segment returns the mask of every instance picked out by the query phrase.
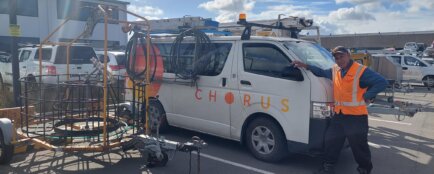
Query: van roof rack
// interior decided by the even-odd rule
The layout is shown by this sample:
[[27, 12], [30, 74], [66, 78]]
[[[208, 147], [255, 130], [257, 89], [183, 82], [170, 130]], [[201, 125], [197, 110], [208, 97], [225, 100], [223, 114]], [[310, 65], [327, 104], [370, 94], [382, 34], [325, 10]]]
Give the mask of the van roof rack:
[[[158, 19], [156, 20], [149, 20], [151, 28], [151, 35], [155, 37], [171, 37], [176, 36], [180, 33], [186, 30], [193, 28], [200, 30], [205, 33], [211, 35], [222, 35], [226, 36], [231, 35], [231, 32], [221, 31], [218, 30], [219, 26], [219, 22], [215, 21], [210, 18], [197, 17], [189, 16], [185, 16], [181, 18]], [[140, 28], [134, 28], [140, 30], [142, 29], [138, 26], [135, 26]]]
[[249, 40], [251, 35], [251, 28], [254, 27], [273, 29], [285, 30], [290, 32], [290, 37], [293, 38], [298, 39], [299, 37], [299, 32], [304, 29], [309, 29], [309, 28], [318, 30], [318, 27], [311, 26], [313, 25], [313, 21], [312, 19], [308, 19], [296, 17], [292, 17], [283, 19], [279, 18], [284, 14], [278, 14], [278, 19], [275, 23], [275, 25], [260, 24], [260, 23], [247, 22], [246, 18], [246, 14], [242, 13], [239, 16], [239, 21], [236, 23], [245, 27], [243, 33], [242, 31], [241, 39], [244, 40]]

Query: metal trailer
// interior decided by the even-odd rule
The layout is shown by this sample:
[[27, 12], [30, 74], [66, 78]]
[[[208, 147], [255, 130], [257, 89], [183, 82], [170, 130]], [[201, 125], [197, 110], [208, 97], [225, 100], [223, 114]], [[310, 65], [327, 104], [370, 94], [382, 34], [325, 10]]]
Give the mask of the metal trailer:
[[422, 110], [422, 105], [414, 103], [407, 101], [400, 101], [395, 99], [395, 92], [400, 91], [402, 79], [402, 69], [401, 65], [388, 58], [386, 55], [372, 55], [370, 62], [371, 62], [369, 67], [386, 78], [388, 80], [389, 84], [388, 88], [384, 92], [380, 94], [376, 97], [375, 101], [368, 106], [368, 110], [373, 113], [388, 113], [394, 115], [397, 120], [400, 121], [404, 120], [405, 117], [412, 117], [418, 112]]
[[[96, 8], [92, 9], [93, 13], [86, 23], [85, 30], [76, 38], [70, 42], [49, 42], [50, 38], [64, 26], [70, 19], [64, 21], [40, 43], [39, 50], [44, 44], [67, 46], [66, 53], [67, 67], [66, 74], [48, 75], [43, 75], [42, 51], [39, 51], [39, 75], [35, 76], [36, 81], [23, 78], [19, 79], [23, 87], [21, 95], [22, 106], [17, 108], [0, 109], [0, 115], [5, 118], [0, 118], [0, 164], [6, 164], [11, 161], [15, 146], [25, 146], [32, 144], [47, 150], [70, 152], [103, 152], [118, 148], [125, 150], [132, 149], [137, 149], [146, 160], [148, 167], [160, 165], [164, 166], [168, 160], [167, 152], [176, 151], [186, 152], [197, 151], [199, 156], [200, 149], [207, 144], [195, 136], [190, 142], [182, 143], [170, 141], [160, 138], [157, 131], [152, 130], [159, 130], [159, 123], [154, 123], [161, 121], [161, 115], [150, 116], [149, 111], [152, 107], [152, 100], [148, 93], [150, 83], [150, 68], [149, 61], [146, 61], [146, 71], [143, 79], [135, 81], [131, 88], [126, 88], [121, 80], [126, 77], [111, 75], [107, 70], [107, 37], [108, 33], [107, 26], [109, 21], [125, 24], [124, 31], [128, 31], [128, 25], [142, 26], [145, 32], [143, 36], [146, 42], [146, 58], [150, 58], [150, 28], [149, 21], [145, 18], [121, 8], [114, 6], [99, 4]], [[91, 35], [95, 26], [102, 17], [104, 21], [104, 61], [100, 62], [96, 58], [92, 60], [94, 65], [94, 71], [90, 74], [70, 74], [69, 67], [70, 56], [69, 51], [70, 46], [80, 38]], [[144, 21], [122, 21], [109, 18], [111, 10], [123, 11]], [[132, 100], [126, 101], [123, 96], [126, 89], [134, 93]], [[48, 84], [43, 81], [48, 78], [54, 79], [58, 83]], [[125, 105], [129, 105], [130, 111], [124, 112]], [[63, 75], [68, 81], [60, 81]]]

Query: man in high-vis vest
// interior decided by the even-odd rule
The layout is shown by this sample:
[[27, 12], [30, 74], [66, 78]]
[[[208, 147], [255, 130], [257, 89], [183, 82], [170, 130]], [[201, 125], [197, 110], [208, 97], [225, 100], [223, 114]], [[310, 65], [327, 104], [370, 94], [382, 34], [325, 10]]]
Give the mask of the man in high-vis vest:
[[323, 165], [320, 170], [314, 173], [325, 174], [334, 173], [334, 166], [338, 159], [341, 150], [346, 138], [352, 150], [354, 158], [358, 164], [357, 171], [361, 174], [369, 174], [373, 167], [371, 160], [371, 155], [367, 140], [368, 132], [368, 113], [367, 106], [379, 92], [383, 91], [387, 87], [388, 83], [382, 76], [368, 68], [352, 60], [349, 51], [345, 47], [339, 46], [331, 50], [336, 63], [331, 69], [324, 70], [314, 66], [298, 61], [294, 61], [293, 65], [297, 67], [301, 67], [309, 70], [317, 76], [327, 78], [333, 81], [334, 101], [334, 114], [330, 121], [330, 125], [325, 135], [325, 152]]

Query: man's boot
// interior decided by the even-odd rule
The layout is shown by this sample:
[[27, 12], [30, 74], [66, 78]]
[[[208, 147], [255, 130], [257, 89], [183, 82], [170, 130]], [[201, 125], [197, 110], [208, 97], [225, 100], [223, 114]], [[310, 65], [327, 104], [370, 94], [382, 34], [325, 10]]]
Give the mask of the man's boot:
[[370, 171], [367, 170], [363, 168], [357, 168], [357, 170], [359, 173], [360, 174], [370, 174]]
[[329, 163], [324, 163], [321, 168], [322, 169], [320, 169], [313, 174], [332, 174], [336, 173], [334, 171], [334, 165]]

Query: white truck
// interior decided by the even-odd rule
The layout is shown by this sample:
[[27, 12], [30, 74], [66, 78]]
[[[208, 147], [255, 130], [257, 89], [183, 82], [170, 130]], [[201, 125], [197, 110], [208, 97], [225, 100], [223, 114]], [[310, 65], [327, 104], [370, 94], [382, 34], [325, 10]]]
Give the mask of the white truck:
[[[321, 153], [324, 147], [324, 135], [328, 126], [328, 119], [331, 115], [333, 101], [331, 81], [325, 78], [317, 77], [309, 71], [292, 67], [291, 61], [298, 60], [326, 69], [331, 68], [334, 63], [332, 56], [327, 50], [313, 42], [289, 38], [252, 36], [249, 40], [243, 40], [238, 36], [210, 37], [218, 56], [214, 71], [199, 75], [196, 85], [188, 85], [175, 75], [168, 58], [174, 38], [152, 39], [164, 61], [163, 83], [157, 88], [158, 98], [156, 104], [151, 104], [151, 114], [156, 113], [161, 114], [170, 126], [174, 126], [201, 132], [241, 142], [246, 145], [251, 152], [256, 158], [266, 161], [278, 161], [287, 156], [288, 152], [309, 153]], [[184, 58], [185, 67], [190, 67], [192, 62], [188, 55], [192, 54], [195, 48], [193, 43], [184, 43], [180, 47], [183, 54], [178, 57]], [[132, 98], [132, 91], [126, 91], [127, 100]]]
[[434, 66], [431, 66], [429, 63], [414, 56], [408, 55], [388, 55], [388, 57], [389, 57], [402, 66], [403, 72], [403, 81], [407, 81], [421, 83], [428, 87], [433, 87], [434, 85]]
[[[56, 75], [67, 74], [66, 50], [66, 46], [43, 46], [42, 51], [42, 75], [44, 75], [43, 80], [44, 83], [55, 83], [58, 81]], [[97, 57], [92, 47], [80, 45], [73, 45], [70, 49], [70, 80], [75, 79], [77, 74], [86, 74], [92, 72], [93, 66], [92, 62], [89, 60], [93, 57]], [[35, 77], [39, 76], [39, 47], [35, 45], [32, 47], [19, 48], [19, 61], [20, 77], [26, 77], [31, 80], [36, 80], [40, 79]], [[0, 62], [0, 83], [12, 84], [12, 66], [10, 61], [3, 62]], [[66, 76], [59, 76], [59, 81], [66, 81]]]

